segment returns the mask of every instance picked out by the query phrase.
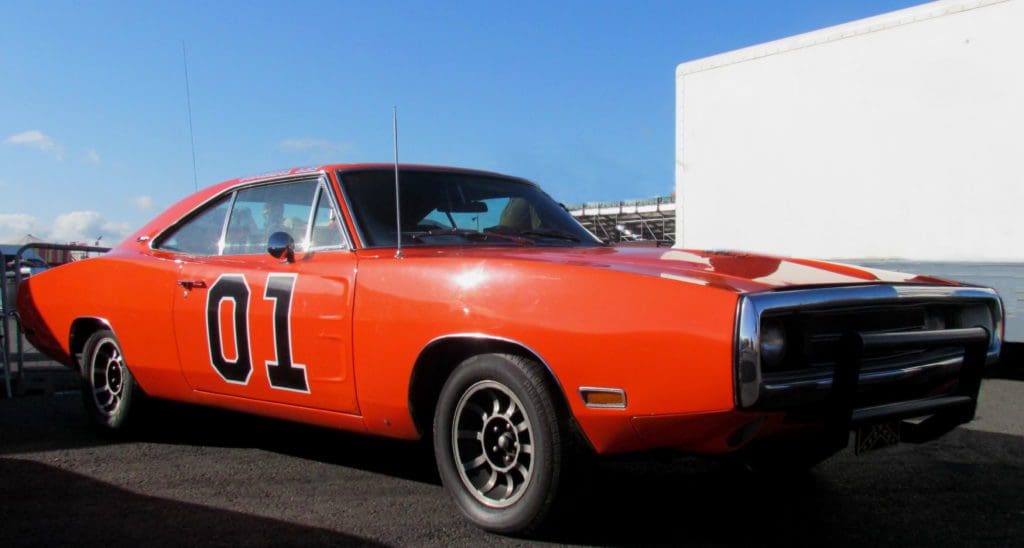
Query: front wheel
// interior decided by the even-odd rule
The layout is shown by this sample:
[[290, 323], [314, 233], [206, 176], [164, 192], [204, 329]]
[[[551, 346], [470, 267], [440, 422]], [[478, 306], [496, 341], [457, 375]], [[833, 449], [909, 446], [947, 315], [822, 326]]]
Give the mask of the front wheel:
[[443, 387], [434, 416], [434, 450], [441, 479], [462, 512], [479, 527], [489, 531], [507, 534], [526, 534], [538, 529], [552, 510], [564, 482], [570, 451], [566, 415], [558, 404], [556, 388], [549, 382], [541, 365], [532, 360], [505, 354], [488, 354], [469, 358], [457, 367]]
[[113, 332], [109, 330], [100, 330], [90, 336], [85, 345], [82, 356], [83, 398], [87, 413], [92, 423], [105, 433], [114, 433], [124, 431], [142, 394], [126, 363], [120, 346]]

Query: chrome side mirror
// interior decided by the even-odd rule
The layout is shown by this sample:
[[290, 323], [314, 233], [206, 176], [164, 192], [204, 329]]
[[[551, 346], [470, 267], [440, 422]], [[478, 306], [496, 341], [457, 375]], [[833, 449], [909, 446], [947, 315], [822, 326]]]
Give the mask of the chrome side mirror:
[[280, 259], [283, 257], [289, 262], [294, 262], [294, 252], [295, 246], [293, 238], [286, 232], [279, 231], [271, 234], [268, 241], [267, 250], [269, 254], [275, 258]]

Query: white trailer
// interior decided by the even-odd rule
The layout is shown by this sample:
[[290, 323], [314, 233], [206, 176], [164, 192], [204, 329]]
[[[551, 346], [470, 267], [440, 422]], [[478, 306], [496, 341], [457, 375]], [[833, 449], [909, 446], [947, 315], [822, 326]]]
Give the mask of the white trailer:
[[1024, 143], [1024, 0], [946, 0], [927, 4], [681, 64], [677, 70], [676, 138], [677, 246], [739, 250], [829, 259], [895, 270], [915, 271], [995, 287], [1005, 302], [1007, 341], [1024, 342]]

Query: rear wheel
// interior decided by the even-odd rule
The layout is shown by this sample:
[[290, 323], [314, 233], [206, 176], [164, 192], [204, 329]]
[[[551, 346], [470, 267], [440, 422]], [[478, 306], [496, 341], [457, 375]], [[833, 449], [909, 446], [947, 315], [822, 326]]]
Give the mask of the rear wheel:
[[92, 423], [102, 431], [110, 433], [124, 431], [142, 394], [126, 364], [121, 348], [113, 332], [109, 330], [101, 330], [92, 334], [86, 342], [82, 356], [83, 394], [83, 401]]
[[552, 510], [563, 485], [570, 451], [566, 416], [558, 404], [556, 388], [551, 385], [541, 365], [532, 360], [505, 354], [488, 354], [469, 358], [457, 367], [442, 388], [434, 419], [434, 449], [441, 480], [463, 513], [477, 525], [486, 530], [508, 534], [526, 534], [538, 529]]

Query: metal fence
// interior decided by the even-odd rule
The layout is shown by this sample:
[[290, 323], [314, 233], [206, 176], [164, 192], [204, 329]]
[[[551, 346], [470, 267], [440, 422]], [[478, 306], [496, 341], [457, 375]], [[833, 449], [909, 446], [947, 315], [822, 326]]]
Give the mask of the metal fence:
[[567, 206], [570, 213], [586, 228], [599, 238], [612, 244], [657, 245], [671, 245], [675, 242], [676, 212], [675, 196], [660, 196], [646, 199], [602, 202], [589, 202]]
[[[81, 245], [38, 243], [30, 243], [20, 247], [15, 254], [12, 281], [8, 280], [6, 257], [3, 257], [3, 274], [0, 278], [0, 338], [3, 342], [1, 347], [5, 395], [9, 398], [13, 396], [12, 382], [17, 382], [23, 380], [25, 357], [25, 345], [21, 323], [14, 305], [14, 297], [23, 280], [22, 267], [24, 253], [31, 249], [91, 253], [106, 253], [110, 248], [104, 247]], [[14, 359], [17, 364], [16, 374], [12, 375], [11, 340], [14, 339]], [[10, 327], [13, 321], [14, 328]]]

